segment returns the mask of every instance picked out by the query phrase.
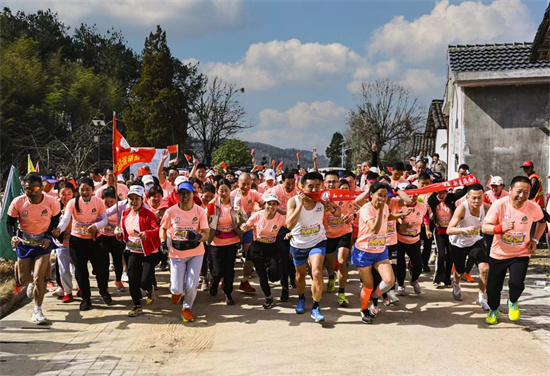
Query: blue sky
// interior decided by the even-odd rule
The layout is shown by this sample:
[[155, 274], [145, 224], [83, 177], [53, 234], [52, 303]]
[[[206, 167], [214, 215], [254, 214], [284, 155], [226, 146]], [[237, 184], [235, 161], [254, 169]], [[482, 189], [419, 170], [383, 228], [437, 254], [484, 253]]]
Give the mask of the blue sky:
[[2, 6], [29, 12], [49, 8], [59, 13], [61, 20], [68, 25], [77, 26], [81, 23], [95, 24], [104, 31], [111, 27], [122, 30], [130, 46], [137, 51], [142, 50], [145, 37], [159, 24], [167, 31], [168, 42], [174, 56], [186, 61], [199, 61], [203, 73], [217, 75], [247, 89], [240, 99], [255, 127], [239, 136], [243, 139], [268, 143], [281, 147], [316, 148], [323, 153], [334, 131], [344, 131], [347, 113], [355, 104], [354, 94], [362, 81], [387, 78], [406, 86], [426, 107], [433, 98], [442, 98], [445, 85], [447, 45], [473, 43], [531, 42], [547, 5], [546, 0], [442, 1], [358, 1], [249, 1], [235, 0], [165, 1], [120, 0], [107, 2], [95, 0], [81, 1], [47, 0], [37, 1], [2, 1]]

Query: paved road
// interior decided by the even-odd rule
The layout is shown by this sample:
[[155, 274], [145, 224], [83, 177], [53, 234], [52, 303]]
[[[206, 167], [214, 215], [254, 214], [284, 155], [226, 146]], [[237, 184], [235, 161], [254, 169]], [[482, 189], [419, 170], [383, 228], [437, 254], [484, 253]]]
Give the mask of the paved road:
[[[263, 310], [261, 294], [252, 297], [235, 292], [236, 306], [228, 307], [221, 303], [221, 297], [213, 298], [206, 293], [199, 293], [194, 310], [199, 319], [195, 323], [183, 324], [179, 318], [179, 308], [169, 303], [168, 273], [159, 273], [159, 288], [155, 304], [146, 307], [146, 315], [135, 318], [126, 317], [131, 303], [128, 293], [114, 293], [115, 305], [107, 307], [97, 304], [95, 309], [80, 313], [77, 302], [64, 304], [52, 297], [45, 298], [44, 309], [47, 316], [55, 322], [51, 327], [40, 328], [30, 322], [32, 304], [27, 305], [0, 321], [0, 375], [7, 375], [158, 375], [174, 374], [189, 375], [281, 375], [306, 374], [319, 375], [408, 374], [415, 375], [438, 374], [548, 374], [550, 366], [550, 293], [540, 288], [528, 288], [522, 298], [523, 318], [519, 324], [509, 322], [505, 313], [499, 326], [489, 327], [484, 323], [485, 314], [474, 304], [476, 293], [475, 284], [465, 284], [463, 302], [452, 301], [450, 290], [436, 290], [429, 281], [429, 276], [421, 276], [422, 295], [405, 297], [397, 305], [385, 308], [372, 325], [361, 324], [358, 313], [358, 274], [353, 271], [349, 288], [352, 307], [344, 309], [338, 307], [335, 294], [324, 294], [322, 305], [327, 322], [316, 325], [308, 315], [295, 315], [294, 310], [296, 296], [270, 310]], [[530, 284], [544, 276], [528, 276]], [[308, 307], [312, 301], [307, 293]], [[94, 301], [99, 303], [96, 290]]]

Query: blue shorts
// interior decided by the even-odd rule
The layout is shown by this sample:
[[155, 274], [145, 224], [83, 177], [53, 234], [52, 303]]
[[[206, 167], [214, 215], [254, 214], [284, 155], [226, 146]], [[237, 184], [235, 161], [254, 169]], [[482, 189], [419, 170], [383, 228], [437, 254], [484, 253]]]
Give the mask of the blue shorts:
[[305, 264], [309, 257], [316, 254], [320, 254], [325, 256], [326, 250], [326, 239], [313, 247], [304, 249], [296, 248], [291, 246], [290, 251], [292, 255], [295, 266], [301, 266]]
[[242, 234], [242, 236], [241, 243], [244, 245], [253, 243], [254, 238], [253, 234], [253, 230], [250, 230]]
[[32, 246], [24, 244], [20, 241], [16, 248], [16, 254], [19, 259], [31, 258], [35, 259], [51, 253], [52, 249], [53, 241], [50, 241], [50, 246], [47, 248], [43, 248], [39, 246]]
[[388, 255], [388, 248], [386, 247], [384, 251], [380, 253], [376, 253], [366, 252], [359, 249], [354, 246], [352, 252], [351, 256], [351, 260], [352, 264], [358, 267], [367, 267], [384, 260], [389, 258]]

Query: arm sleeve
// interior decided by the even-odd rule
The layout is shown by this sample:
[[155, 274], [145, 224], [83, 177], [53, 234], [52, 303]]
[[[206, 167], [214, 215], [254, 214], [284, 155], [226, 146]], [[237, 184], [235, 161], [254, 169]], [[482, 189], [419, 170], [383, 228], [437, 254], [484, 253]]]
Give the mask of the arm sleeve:
[[108, 223], [108, 217], [106, 213], [105, 212], [100, 214], [99, 214], [96, 222], [95, 223], [95, 227], [96, 225], [97, 229], [101, 229], [105, 227]]
[[6, 223], [7, 231], [10, 237], [12, 237], [16, 236], [16, 228], [17, 218], [9, 215], [7, 217]]
[[52, 231], [57, 228], [58, 225], [60, 221], [61, 214], [59, 211], [59, 213], [51, 218], [50, 225], [46, 233], [51, 234], [51, 230]]
[[64, 232], [67, 227], [69, 223], [72, 218], [72, 214], [66, 210], [65, 209], [65, 214], [62, 216], [60, 221], [58, 225], [58, 228], [62, 231], [60, 232]]

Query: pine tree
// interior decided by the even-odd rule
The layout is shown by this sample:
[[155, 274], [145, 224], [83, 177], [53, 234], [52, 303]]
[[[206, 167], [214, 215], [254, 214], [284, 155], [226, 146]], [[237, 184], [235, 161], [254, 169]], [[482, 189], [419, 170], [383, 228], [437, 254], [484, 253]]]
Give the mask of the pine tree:
[[344, 140], [343, 135], [339, 132], [335, 132], [332, 137], [331, 143], [327, 148], [325, 153], [327, 157], [330, 161], [329, 166], [334, 167], [341, 167], [341, 145]]

